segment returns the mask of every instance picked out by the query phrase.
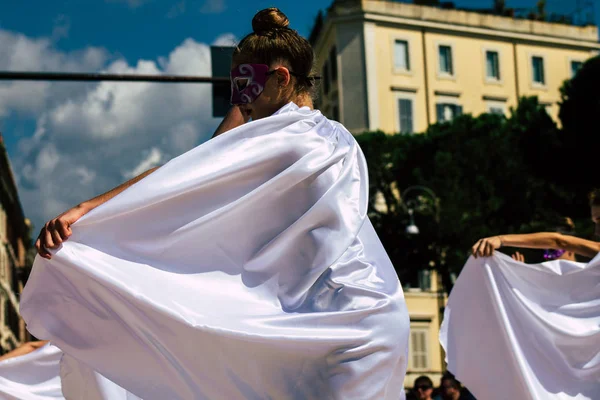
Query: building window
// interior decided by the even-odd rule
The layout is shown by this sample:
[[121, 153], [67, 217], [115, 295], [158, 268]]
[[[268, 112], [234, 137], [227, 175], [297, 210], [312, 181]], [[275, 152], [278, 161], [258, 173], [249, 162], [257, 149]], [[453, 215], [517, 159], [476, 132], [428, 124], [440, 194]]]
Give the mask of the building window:
[[410, 333], [409, 360], [409, 370], [429, 370], [428, 344], [428, 327], [415, 327], [411, 326]]
[[328, 63], [325, 63], [322, 69], [323, 92], [325, 96], [329, 93], [330, 85], [328, 70]]
[[413, 103], [412, 99], [398, 99], [399, 126], [400, 133], [413, 133]]
[[583, 64], [583, 62], [579, 61], [571, 61], [571, 78], [574, 78], [579, 70], [580, 70]]
[[454, 74], [452, 54], [452, 48], [447, 45], [439, 45], [439, 63], [440, 73], [451, 75]]
[[336, 83], [337, 79], [337, 51], [335, 46], [334, 45], [330, 51], [329, 58], [330, 69], [331, 73], [331, 81]]
[[410, 69], [410, 64], [409, 53], [408, 42], [404, 40], [395, 40], [394, 45], [394, 67], [396, 70], [409, 71]]
[[506, 115], [506, 104], [504, 101], [496, 100], [494, 101], [486, 101], [486, 108], [488, 113], [493, 114], [502, 115]]
[[486, 51], [486, 78], [493, 80], [500, 80], [499, 57], [498, 51]]
[[437, 117], [437, 122], [447, 122], [452, 120], [456, 117], [462, 114], [462, 106], [457, 104], [445, 103], [439, 103], [436, 105]]
[[544, 61], [543, 57], [537, 56], [532, 56], [532, 68], [533, 82], [536, 84], [543, 85], [545, 84], [545, 80]]

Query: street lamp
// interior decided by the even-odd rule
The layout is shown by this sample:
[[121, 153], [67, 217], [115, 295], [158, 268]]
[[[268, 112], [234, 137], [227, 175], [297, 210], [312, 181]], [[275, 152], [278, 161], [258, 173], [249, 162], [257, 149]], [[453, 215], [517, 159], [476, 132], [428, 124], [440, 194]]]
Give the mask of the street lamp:
[[417, 227], [415, 223], [413, 213], [414, 215], [414, 211], [411, 207], [410, 209], [409, 207], [408, 212], [410, 218], [410, 222], [409, 224], [406, 228], [406, 233], [412, 235], [418, 235], [420, 232], [418, 227]]
[[409, 216], [409, 224], [406, 228], [406, 233], [410, 235], [418, 235], [420, 231], [414, 220], [414, 210], [418, 204], [416, 200], [404, 200], [408, 198], [408, 194], [416, 191], [420, 191], [426, 193], [430, 197], [433, 202], [436, 221], [439, 221], [439, 200], [434, 191], [424, 186], [417, 186], [408, 187], [401, 195], [401, 203], [406, 210]]

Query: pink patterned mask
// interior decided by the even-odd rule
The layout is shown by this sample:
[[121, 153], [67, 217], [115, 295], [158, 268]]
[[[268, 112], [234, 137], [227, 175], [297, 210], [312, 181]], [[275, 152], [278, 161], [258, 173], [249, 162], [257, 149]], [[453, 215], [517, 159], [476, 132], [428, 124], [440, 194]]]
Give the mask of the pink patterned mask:
[[231, 82], [231, 104], [233, 105], [246, 104], [251, 103], [257, 99], [263, 91], [268, 77], [268, 76], [275, 71], [269, 71], [269, 66], [264, 64], [242, 64], [231, 70], [230, 76]]

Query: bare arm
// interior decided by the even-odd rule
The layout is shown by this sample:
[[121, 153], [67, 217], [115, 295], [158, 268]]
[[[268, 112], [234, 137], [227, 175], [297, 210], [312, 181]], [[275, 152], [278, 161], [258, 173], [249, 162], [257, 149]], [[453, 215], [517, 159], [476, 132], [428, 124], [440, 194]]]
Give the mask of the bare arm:
[[55, 218], [47, 222], [41, 230], [35, 244], [36, 249], [39, 255], [50, 260], [51, 254], [48, 249], [58, 248], [62, 242], [66, 241], [72, 235], [71, 226], [84, 215], [93, 209], [111, 199], [131, 186], [157, 170], [160, 167], [155, 167], [103, 194], [82, 203], [74, 207]]
[[[160, 167], [155, 167], [128, 181], [107, 192], [87, 201], [82, 203], [76, 207], [81, 207], [86, 213], [109, 200], [158, 169]], [[242, 125], [248, 121], [238, 106], [233, 106], [228, 112], [213, 135], [213, 138], [232, 129]]]
[[239, 106], [232, 106], [215, 132], [213, 138], [232, 129], [242, 125], [250, 120], [242, 111]]
[[540, 233], [503, 235], [479, 240], [472, 248], [472, 252], [475, 257], [482, 256], [491, 256], [494, 250], [504, 246], [538, 249], [562, 249], [587, 257], [595, 257], [600, 251], [600, 243], [571, 236], [558, 233], [546, 232]]
[[[82, 203], [76, 207], [81, 207], [86, 213], [109, 200], [125, 190], [126, 189], [152, 173], [160, 167], [155, 167], [128, 181], [105, 193], [87, 201]], [[238, 106], [232, 106], [218, 127], [213, 135], [213, 138], [232, 129], [242, 125], [248, 121], [248, 119]]]
[[7, 359], [24, 355], [28, 354], [41, 347], [48, 343], [48, 341], [39, 341], [35, 342], [29, 342], [25, 343], [13, 350], [1, 356], [0, 357], [0, 362]]
[[[35, 244], [38, 254], [43, 257], [48, 259], [52, 258], [49, 249], [53, 249], [57, 248], [66, 240], [71, 236], [72, 232], [70, 226], [85, 214], [116, 196], [134, 184], [156, 171], [160, 167], [155, 167], [101, 195], [89, 200], [85, 201], [46, 223], [40, 232]], [[225, 132], [242, 125], [247, 122], [249, 118], [249, 114], [245, 113], [237, 106], [233, 106], [229, 111], [215, 132], [213, 138]]]
[[109, 191], [94, 198], [86, 201], [77, 206], [82, 208], [86, 213], [116, 196], [134, 184], [138, 182], [158, 169], [160, 167], [154, 167]]

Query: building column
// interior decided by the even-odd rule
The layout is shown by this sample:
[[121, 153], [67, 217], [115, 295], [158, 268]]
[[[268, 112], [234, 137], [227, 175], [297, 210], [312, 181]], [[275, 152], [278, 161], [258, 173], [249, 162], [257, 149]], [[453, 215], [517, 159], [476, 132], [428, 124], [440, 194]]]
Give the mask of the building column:
[[336, 45], [339, 56], [339, 78], [341, 88], [339, 104], [343, 118], [342, 123], [352, 133], [362, 133], [370, 129], [369, 118], [365, 52], [363, 21], [341, 21], [335, 24], [336, 34]]
[[365, 22], [363, 26], [364, 32], [364, 48], [365, 60], [366, 78], [367, 100], [367, 118], [369, 130], [374, 131], [380, 129], [379, 117], [379, 113], [377, 71], [377, 67], [376, 30], [376, 24], [369, 22]]

